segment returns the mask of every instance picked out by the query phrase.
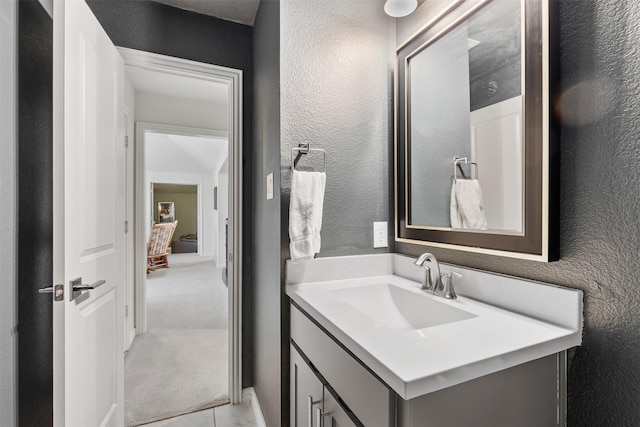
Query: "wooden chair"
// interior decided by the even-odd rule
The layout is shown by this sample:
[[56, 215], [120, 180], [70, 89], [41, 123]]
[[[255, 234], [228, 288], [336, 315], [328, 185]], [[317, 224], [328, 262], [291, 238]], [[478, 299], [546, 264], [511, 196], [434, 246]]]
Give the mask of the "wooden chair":
[[178, 222], [177, 219], [175, 222], [167, 223], [154, 223], [152, 226], [147, 247], [148, 256], [147, 257], [147, 273], [154, 271], [159, 268], [169, 268], [168, 257], [168, 248]]

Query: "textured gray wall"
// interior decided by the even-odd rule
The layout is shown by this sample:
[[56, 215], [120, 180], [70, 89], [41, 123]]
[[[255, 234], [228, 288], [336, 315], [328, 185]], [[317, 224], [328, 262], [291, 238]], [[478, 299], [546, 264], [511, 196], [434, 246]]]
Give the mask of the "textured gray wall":
[[0, 1], [0, 75], [0, 137], [0, 207], [0, 236], [0, 306], [0, 426], [12, 426], [17, 424], [17, 355], [16, 328], [17, 324], [16, 295], [16, 231], [17, 227], [16, 208], [17, 185], [16, 176], [16, 164], [17, 134], [16, 124], [17, 96], [17, 77], [16, 73], [17, 61], [16, 51], [17, 45], [17, 1]]
[[[569, 367], [568, 382], [568, 426], [623, 426], [640, 425], [640, 332], [640, 262], [638, 258], [640, 251], [640, 141], [640, 60], [637, 54], [640, 35], [640, 3], [635, 0], [561, 0], [559, 4], [559, 31], [561, 84], [551, 99], [556, 99], [555, 109], [563, 124], [561, 131], [561, 152], [560, 261], [547, 264], [433, 248], [429, 248], [440, 260], [582, 289], [585, 293], [585, 329], [583, 345], [577, 349]], [[414, 255], [424, 252], [426, 247], [398, 243], [397, 252]], [[433, 3], [427, 2], [418, 11], [423, 18], [436, 10]], [[398, 41], [413, 30], [398, 22]]]
[[[254, 167], [253, 196], [255, 231], [253, 238], [254, 268], [255, 282], [253, 312], [253, 350], [255, 354], [253, 366], [254, 385], [267, 425], [276, 426], [281, 424], [281, 339], [280, 234], [280, 194], [278, 190], [280, 179], [280, 93], [279, 18], [280, 8], [278, 0], [261, 1], [254, 25], [254, 136], [253, 163]], [[266, 200], [266, 177], [271, 171], [274, 175], [274, 199]]]
[[[393, 156], [392, 131], [394, 38], [395, 24], [393, 19], [384, 14], [380, 2], [331, 0], [323, 1], [282, 0], [281, 5], [281, 96], [282, 220], [283, 257], [288, 259], [288, 204], [291, 174], [290, 165], [291, 148], [305, 141], [327, 151], [327, 176], [321, 237], [322, 245], [319, 257], [374, 253], [372, 222], [389, 220], [390, 160]], [[314, 158], [301, 160], [299, 167], [303, 168]], [[388, 252], [379, 248], [376, 252]]]
[[[324, 202], [321, 257], [393, 251], [392, 233], [393, 227], [389, 227], [389, 248], [373, 250], [372, 221], [388, 221], [392, 218], [390, 201], [390, 185], [392, 181], [393, 137], [393, 74], [395, 21], [383, 13], [381, 2], [332, 0], [324, 1], [280, 0], [280, 124], [281, 258], [282, 283], [284, 283], [284, 261], [289, 258], [288, 214], [291, 177], [291, 148], [303, 142], [310, 142], [313, 147], [326, 149], [327, 155], [327, 181]], [[283, 291], [279, 302], [272, 298], [271, 304], [281, 303], [281, 395], [272, 392], [271, 400], [281, 399], [281, 425], [288, 425], [289, 417], [288, 391], [289, 377], [289, 302]], [[321, 157], [316, 153], [301, 159], [298, 169], [322, 169]]]

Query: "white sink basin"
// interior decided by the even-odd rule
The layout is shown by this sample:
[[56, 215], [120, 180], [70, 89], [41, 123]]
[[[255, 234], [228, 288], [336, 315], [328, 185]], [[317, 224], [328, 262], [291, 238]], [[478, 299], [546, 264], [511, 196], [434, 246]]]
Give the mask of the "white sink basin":
[[580, 291], [441, 263], [441, 271], [462, 273], [463, 279], [456, 284], [458, 299], [451, 301], [420, 291], [420, 282], [424, 276], [424, 270], [415, 267], [413, 258], [390, 253], [349, 257], [322, 258], [287, 264], [287, 294], [296, 305], [313, 319], [401, 397], [407, 400], [557, 353], [580, 344], [582, 335], [582, 295]]
[[476, 317], [475, 315], [438, 301], [433, 297], [426, 294], [413, 292], [388, 283], [332, 290], [330, 292], [341, 300], [373, 320], [379, 322], [386, 328], [402, 331], [409, 330], [417, 330], [460, 321]]

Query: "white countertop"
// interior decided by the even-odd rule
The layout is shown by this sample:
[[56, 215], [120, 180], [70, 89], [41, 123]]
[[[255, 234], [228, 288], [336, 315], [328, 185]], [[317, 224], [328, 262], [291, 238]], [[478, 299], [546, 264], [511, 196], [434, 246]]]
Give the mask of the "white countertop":
[[360, 286], [390, 284], [424, 296], [418, 283], [392, 274], [291, 284], [286, 287], [287, 295], [357, 357], [402, 398], [409, 399], [452, 386], [479, 377], [559, 352], [580, 344], [581, 340], [581, 328], [566, 327], [535, 319], [461, 296], [451, 301], [439, 297], [429, 296], [440, 302], [470, 313], [477, 317], [441, 325], [415, 330], [390, 329], [384, 323], [361, 311], [340, 298], [333, 290]]

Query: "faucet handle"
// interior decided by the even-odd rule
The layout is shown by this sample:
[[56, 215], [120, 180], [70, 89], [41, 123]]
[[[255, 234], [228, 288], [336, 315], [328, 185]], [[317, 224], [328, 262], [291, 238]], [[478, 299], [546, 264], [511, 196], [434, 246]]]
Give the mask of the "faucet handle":
[[456, 272], [449, 272], [444, 274], [443, 272], [444, 298], [449, 299], [457, 299], [457, 296], [454, 289], [454, 278], [461, 279], [462, 275]]

